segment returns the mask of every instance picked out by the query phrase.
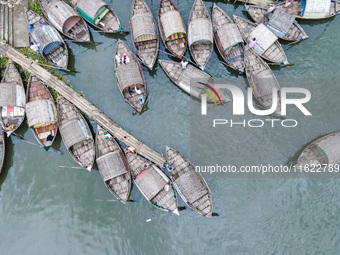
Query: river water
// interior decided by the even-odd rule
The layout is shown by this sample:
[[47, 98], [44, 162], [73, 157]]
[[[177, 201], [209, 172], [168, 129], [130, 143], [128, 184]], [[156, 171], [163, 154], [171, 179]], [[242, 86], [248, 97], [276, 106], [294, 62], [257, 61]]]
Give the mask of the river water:
[[[66, 152], [63, 156], [41, 149], [12, 137], [6, 140], [6, 161], [0, 177], [0, 241], [3, 254], [215, 254], [339, 254], [340, 250], [340, 179], [332, 178], [258, 178], [248, 175], [231, 178], [226, 174], [218, 175], [203, 174], [213, 194], [213, 211], [220, 215], [210, 219], [203, 217], [189, 209], [181, 212], [181, 217], [169, 215], [145, 221], [163, 214], [148, 204], [136, 188], [132, 189], [131, 198], [137, 202], [124, 205], [117, 202], [102, 202], [95, 199], [114, 199], [103, 183], [97, 170], [90, 172], [80, 169], [62, 168], [58, 166], [77, 167], [58, 135], [54, 148]], [[80, 72], [76, 74], [65, 74], [76, 90], [83, 91], [86, 97], [115, 121], [149, 146], [160, 152], [165, 152], [165, 145], [170, 145], [199, 165], [212, 163], [223, 158], [222, 164], [240, 165], [281, 164], [296, 160], [299, 151], [316, 138], [339, 129], [339, 100], [340, 16], [324, 21], [301, 21], [300, 23], [310, 38], [295, 45], [283, 44], [289, 61], [293, 66], [273, 69], [282, 87], [303, 87], [311, 91], [312, 99], [306, 106], [313, 116], [305, 116], [295, 108], [289, 108], [290, 118], [297, 120], [299, 124], [294, 128], [241, 128], [220, 127], [216, 129], [197, 126], [192, 114], [192, 108], [199, 109], [200, 103], [191, 99], [168, 79], [158, 64], [151, 73], [143, 66], [149, 93], [148, 111], [141, 115], [132, 116], [132, 109], [122, 98], [115, 81], [113, 56], [117, 39], [123, 39], [132, 50], [131, 36], [102, 35], [91, 28], [93, 40], [103, 44], [89, 45], [69, 43], [71, 57], [69, 67]], [[232, 71], [219, 62], [220, 58], [215, 49], [205, 71], [214, 77], [227, 79], [246, 91], [247, 84], [243, 76]], [[117, 13], [125, 30], [128, 30], [131, 1], [107, 1]], [[246, 16], [244, 5], [221, 3], [217, 4], [230, 15]], [[186, 23], [193, 1], [175, 1]], [[26, 123], [17, 131], [30, 141], [36, 142]], [[154, 16], [157, 15], [158, 2], [147, 0]], [[224, 118], [230, 119], [232, 108], [230, 103], [225, 106], [226, 112]], [[246, 111], [245, 119], [266, 119], [257, 117]], [[167, 54], [161, 53], [159, 59], [168, 59]], [[206, 1], [206, 5], [211, 11], [212, 2]], [[184, 207], [184, 202], [179, 198], [179, 205]]]

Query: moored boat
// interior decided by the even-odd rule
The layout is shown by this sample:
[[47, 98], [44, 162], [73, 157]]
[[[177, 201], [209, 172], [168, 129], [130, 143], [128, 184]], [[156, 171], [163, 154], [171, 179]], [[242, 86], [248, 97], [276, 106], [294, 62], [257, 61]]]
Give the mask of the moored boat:
[[238, 27], [241, 34], [244, 40], [249, 45], [255, 38], [256, 42], [251, 49], [256, 53], [266, 60], [270, 62], [276, 63], [281, 65], [285, 65], [289, 64], [285, 53], [281, 45], [278, 41], [278, 37], [272, 33], [270, 29], [263, 24], [257, 24], [246, 19], [233, 15], [235, 23]]
[[35, 76], [31, 75], [29, 79], [27, 88], [26, 97], [26, 113], [28, 125], [32, 131], [35, 137], [41, 146], [43, 146], [46, 151], [50, 148], [56, 136], [58, 127], [57, 126], [57, 110], [52, 96], [46, 86]]
[[272, 4], [274, 4], [278, 1], [274, 0], [237, 0], [235, 1], [246, 3], [244, 4], [248, 4], [260, 6], [267, 7]]
[[163, 43], [168, 50], [175, 56], [181, 58], [185, 53], [187, 46], [187, 33], [184, 21], [179, 11], [175, 5], [171, 0], [160, 0], [158, 12], [158, 23], [161, 36]]
[[139, 63], [136, 57], [126, 45], [119, 39], [116, 46], [115, 59], [115, 74], [118, 86], [123, 97], [130, 105], [138, 111], [141, 112], [145, 102], [146, 98], [146, 85], [143, 73]]
[[125, 204], [127, 201], [130, 193], [131, 187], [131, 177], [126, 158], [119, 145], [113, 137], [97, 124], [96, 139], [96, 160], [100, 174], [106, 186], [111, 193], [120, 201]]
[[331, 133], [320, 138], [316, 140], [307, 146], [302, 152], [298, 159], [296, 164], [297, 168], [304, 169], [322, 169], [328, 166], [333, 166], [340, 163], [340, 130], [335, 132]]
[[206, 182], [200, 173], [195, 170], [195, 166], [187, 159], [184, 157], [177, 151], [167, 146], [166, 149], [166, 157], [168, 166], [167, 168], [174, 186], [178, 193], [186, 204], [191, 208], [203, 216], [212, 217], [212, 198], [210, 190]]
[[179, 215], [177, 205], [177, 200], [175, 191], [169, 178], [157, 167], [144, 158], [132, 152], [126, 151], [126, 156], [134, 183], [148, 202], [154, 206], [154, 207], [163, 211], [170, 212]]
[[131, 34], [134, 46], [137, 53], [143, 64], [147, 66], [151, 70], [152, 70], [158, 55], [159, 47], [159, 40], [158, 29], [155, 21], [151, 11], [147, 5], [144, 0], [134, 0], [132, 5], [130, 21], [131, 23]]
[[106, 33], [118, 33], [122, 34], [128, 33], [123, 31], [118, 17], [112, 8], [107, 4], [101, 0], [68, 0], [71, 5], [89, 24]]
[[214, 38], [217, 48], [220, 54], [228, 66], [240, 72], [244, 72], [244, 44], [243, 39], [241, 35], [237, 26], [225, 12], [219, 7], [214, 3], [212, 13], [213, 26]]
[[67, 69], [69, 55], [67, 46], [62, 38], [55, 28], [50, 25], [45, 19], [38, 14], [31, 10], [26, 12], [27, 21], [29, 25], [29, 29], [31, 40], [39, 50], [42, 57], [48, 62], [54, 66], [58, 67], [62, 69]]
[[275, 114], [280, 115], [280, 87], [278, 82], [275, 76], [270, 68], [266, 62], [259, 56], [249, 49], [245, 49], [245, 72], [249, 84], [252, 88], [253, 94], [260, 104], [266, 109], [271, 109], [273, 104], [273, 88], [275, 88], [277, 92], [277, 105], [275, 108]]
[[0, 175], [4, 164], [5, 156], [5, 136], [3, 131], [0, 127]]
[[57, 102], [57, 109], [59, 129], [64, 143], [68, 151], [72, 157], [81, 167], [85, 168], [89, 171], [91, 171], [95, 158], [95, 148], [94, 141], [92, 136], [91, 131], [85, 119], [75, 106], [63, 97], [59, 96]]
[[279, 9], [275, 8], [271, 13], [267, 14], [267, 9], [259, 6], [249, 5], [245, 5], [246, 9], [253, 20], [257, 23], [262, 23], [268, 27], [275, 35], [284, 40], [291, 41], [298, 41], [303, 40], [309, 38], [303, 29], [295, 20], [295, 16], [284, 11], [284, 9]]
[[20, 75], [13, 62], [9, 60], [0, 85], [0, 97], [1, 119], [1, 124], [2, 128], [8, 137], [22, 124], [25, 118], [25, 92], [22, 80]]
[[169, 78], [179, 87], [192, 96], [198, 99], [201, 99], [202, 95], [206, 93], [212, 96], [207, 97], [207, 102], [215, 102], [216, 105], [218, 101], [222, 106], [223, 102], [227, 102], [231, 101], [223, 89], [214, 89], [213, 87], [215, 82], [211, 76], [203, 71], [189, 64], [184, 70], [180, 63], [174, 61], [164, 60], [159, 60], [160, 65]]
[[277, 5], [277, 8], [280, 8], [289, 13], [293, 15], [299, 19], [324, 19], [332, 17], [340, 13], [340, 0], [296, 0], [289, 4], [289, 5], [284, 2]]
[[213, 48], [213, 39], [212, 24], [209, 13], [202, 0], [195, 0], [193, 5], [189, 16], [188, 27], [188, 43], [189, 51], [193, 59], [202, 71], [205, 67], [210, 58]]
[[90, 34], [87, 25], [83, 19], [73, 8], [63, 1], [59, 0], [38, 0], [42, 11], [52, 25], [63, 34], [71, 39], [76, 42], [90, 42]]

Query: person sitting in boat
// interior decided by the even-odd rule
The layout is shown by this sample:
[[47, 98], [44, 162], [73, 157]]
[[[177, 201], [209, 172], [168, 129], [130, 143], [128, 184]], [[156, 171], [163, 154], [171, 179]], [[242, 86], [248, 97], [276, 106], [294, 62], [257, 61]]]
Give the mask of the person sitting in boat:
[[130, 60], [128, 56], [127, 57], [126, 53], [124, 53], [123, 58], [123, 63], [125, 64], [130, 62]]
[[185, 69], [186, 69], [187, 65], [188, 65], [188, 61], [183, 59], [181, 62], [182, 68]]
[[39, 48], [40, 47], [36, 44], [32, 44], [30, 47], [33, 51], [39, 54], [40, 53]]
[[275, 10], [276, 6], [272, 4], [271, 4], [267, 11], [266, 12], [265, 17], [268, 18], [268, 15]]
[[138, 95], [142, 94], [141, 89], [140, 91], [139, 87], [135, 87], [135, 90]]
[[132, 87], [128, 87], [128, 91], [131, 97], [132, 95], [133, 97], [133, 93], [134, 93], [132, 89], [130, 88]]
[[254, 37], [250, 39], [250, 41], [247, 45], [248, 48], [253, 48], [257, 42], [255, 37]]
[[284, 7], [286, 7], [290, 5], [295, 1], [293, 0], [289, 0], [285, 2]]
[[115, 57], [118, 63], [119, 62], [121, 65], [122, 63], [122, 59], [119, 53], [116, 53]]
[[127, 146], [126, 153], [131, 153], [129, 152], [134, 153], [135, 153], [135, 148], [131, 146], [129, 146], [128, 148]]
[[144, 102], [144, 98], [142, 97], [137, 98], [139, 99], [140, 104], [142, 104], [143, 106]]

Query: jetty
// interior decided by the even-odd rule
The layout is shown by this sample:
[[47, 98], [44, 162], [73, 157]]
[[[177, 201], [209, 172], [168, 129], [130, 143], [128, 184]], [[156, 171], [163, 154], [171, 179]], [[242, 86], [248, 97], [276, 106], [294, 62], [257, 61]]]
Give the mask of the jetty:
[[[5, 57], [11, 59], [32, 74], [33, 74], [46, 84], [75, 105], [80, 110], [84, 113], [91, 119], [104, 128], [112, 135], [128, 146], [132, 146], [137, 150], [135, 151], [160, 167], [163, 167], [166, 160], [161, 154], [150, 148], [134, 137], [132, 135], [117, 124], [93, 104], [88, 101], [64, 82], [60, 80], [33, 60], [25, 56], [3, 40], [0, 40], [0, 54]], [[128, 137], [127, 141], [124, 137]]]

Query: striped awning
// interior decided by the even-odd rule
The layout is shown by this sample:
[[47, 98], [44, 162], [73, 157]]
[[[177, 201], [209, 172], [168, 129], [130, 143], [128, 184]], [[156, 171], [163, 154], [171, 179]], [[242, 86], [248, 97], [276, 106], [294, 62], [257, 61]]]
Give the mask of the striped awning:
[[171, 35], [176, 34], [181, 34], [185, 35], [186, 33], [186, 29], [182, 18], [179, 12], [174, 10], [173, 11], [169, 11], [162, 14], [160, 18], [160, 19], [163, 29], [165, 37], [165, 38], [169, 38]]
[[142, 14], [137, 14], [132, 17], [131, 20], [131, 27], [133, 31], [133, 37], [134, 41], [138, 42], [139, 41], [145, 41], [155, 39], [157, 35], [156, 35], [154, 19], [151, 13], [140, 13]]

